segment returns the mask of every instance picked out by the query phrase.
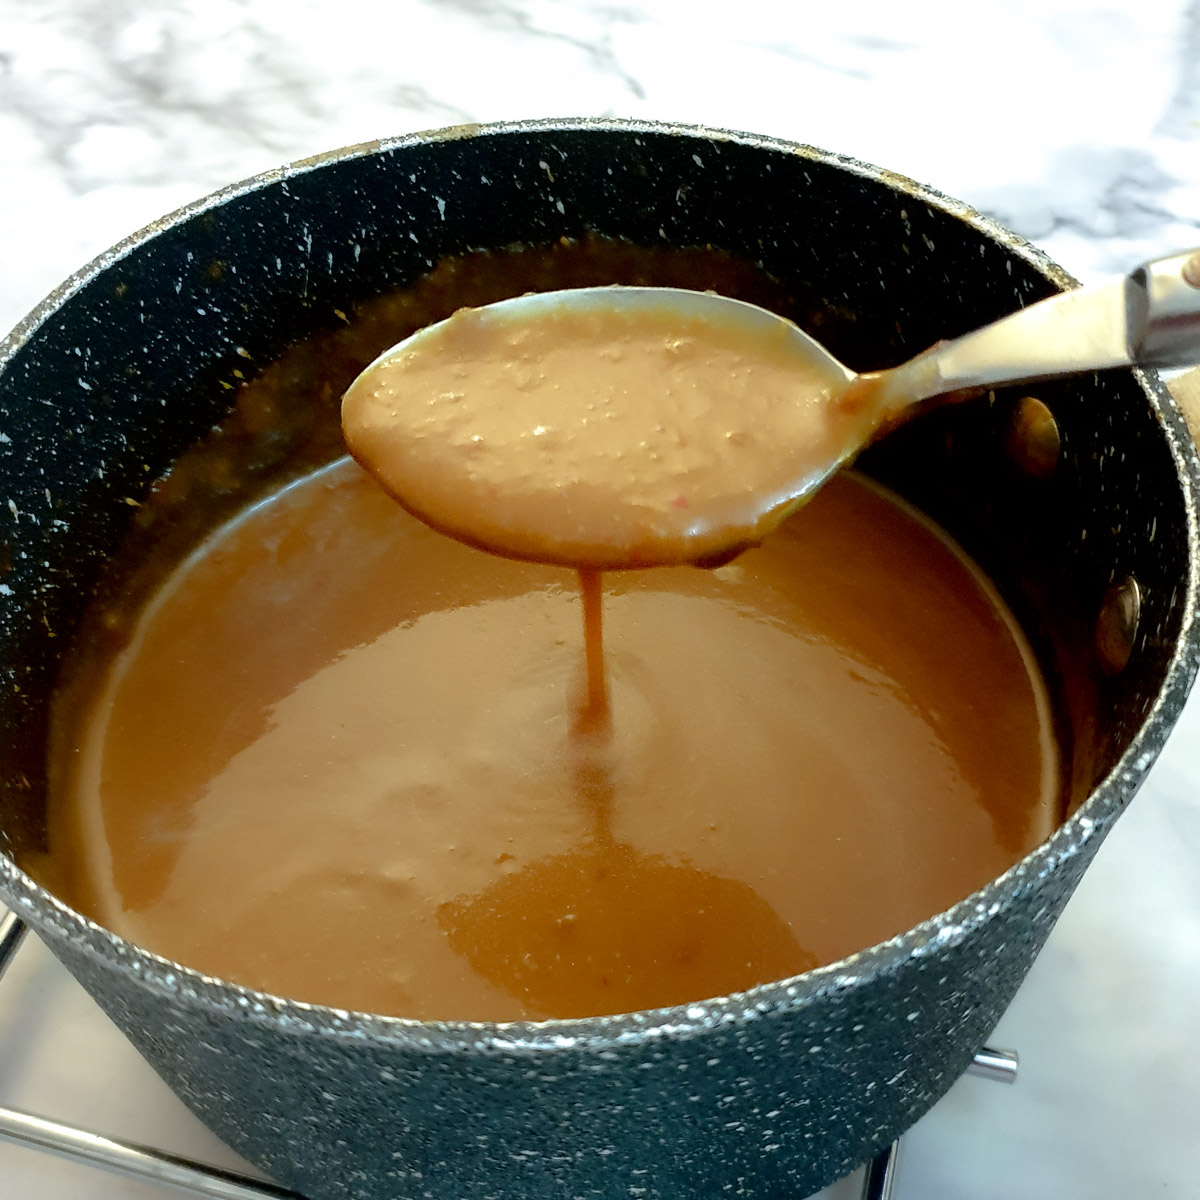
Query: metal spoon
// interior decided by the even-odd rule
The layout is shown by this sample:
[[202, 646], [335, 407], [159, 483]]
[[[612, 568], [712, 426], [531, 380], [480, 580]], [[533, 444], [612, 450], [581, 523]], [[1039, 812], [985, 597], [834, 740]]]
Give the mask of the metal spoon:
[[1124, 276], [1048, 298], [973, 332], [939, 344], [898, 367], [872, 375], [893, 405], [899, 407], [943, 394], [1004, 384], [1028, 382], [1126, 365], [1160, 368], [1184, 367], [1200, 362], [1200, 250], [1193, 250], [1146, 263]]
[[[792, 323], [759, 307], [715, 295], [678, 289], [605, 287], [532, 294], [471, 311], [417, 332], [377, 359], [346, 392], [343, 426], [354, 456], [407, 508], [455, 537], [513, 557], [536, 558], [576, 567], [606, 568], [723, 561], [762, 538], [871, 441], [934, 397], [960, 399], [986, 388], [1133, 364], [1165, 368], [1200, 363], [1200, 249], [1147, 263], [1123, 277], [1051, 297], [959, 338], [942, 342], [896, 368], [858, 375]], [[496, 438], [472, 435], [470, 425], [404, 424], [410, 401], [436, 407], [436, 397], [409, 397], [410, 377], [402, 378], [401, 394], [380, 384], [402, 359], [435, 361], [464, 345], [575, 314], [614, 316], [633, 328], [666, 312], [683, 323], [698, 321], [794, 354], [797, 365], [813, 366], [819, 386], [809, 383], [807, 429], [814, 431], [805, 453], [793, 453], [788, 427], [771, 428], [754, 453], [776, 459], [756, 494], [748, 496], [744, 477], [727, 492], [720, 468], [700, 478], [681, 469], [660, 479], [635, 478], [622, 490], [619, 471], [574, 489], [575, 477], [552, 475], [559, 461], [547, 456], [545, 481], [523, 464], [520, 502], [506, 512], [504, 452], [551, 422], [560, 396], [550, 386], [535, 419]], [[653, 436], [665, 433], [662, 411], [639, 427], [635, 405], [621, 419], [630, 421], [630, 443], [611, 452], [618, 458], [661, 457]], [[580, 416], [561, 440], [577, 470], [581, 447], [589, 453], [596, 427]], [[465, 444], [509, 440], [499, 447], [499, 472], [481, 481], [479, 447]], [[463, 344], [451, 341], [447, 333], [463, 320], [473, 323]], [[430, 448], [442, 458], [422, 460], [421, 440], [444, 443]], [[702, 435], [725, 438], [719, 422], [707, 421]], [[741, 431], [754, 436], [756, 416]], [[489, 420], [491, 413], [480, 407], [473, 416]], [[673, 489], [691, 487], [680, 502]]]

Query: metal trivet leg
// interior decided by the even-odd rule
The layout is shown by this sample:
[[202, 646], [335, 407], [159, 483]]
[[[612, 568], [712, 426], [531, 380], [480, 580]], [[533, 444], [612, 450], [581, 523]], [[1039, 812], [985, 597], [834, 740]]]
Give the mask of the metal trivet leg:
[[[894, 1200], [893, 1194], [901, 1141], [897, 1140], [883, 1150], [867, 1165], [861, 1196], [863, 1200]], [[985, 1047], [974, 1056], [965, 1073], [994, 1081], [1011, 1084], [1016, 1081], [1019, 1063], [1019, 1058], [1016, 1052]]]
[[105, 1137], [68, 1125], [43, 1119], [17, 1110], [0, 1107], [0, 1139], [19, 1145], [45, 1150], [63, 1158], [83, 1163], [131, 1178], [145, 1180], [214, 1200], [303, 1200], [296, 1193], [232, 1172], [144, 1146]]
[[[294, 1193], [255, 1179], [151, 1148], [104, 1137], [78, 1128], [0, 1106], [0, 1139], [14, 1144], [48, 1151], [60, 1157], [98, 1167], [123, 1176], [150, 1181], [213, 1200], [303, 1200]], [[0, 922], [0, 979], [4, 973], [25, 933], [25, 925], [10, 912]]]
[[24, 937], [26, 930], [25, 925], [13, 913], [7, 913], [0, 922], [0, 979], [2, 979], [8, 965]]
[[[215, 1200], [304, 1200], [296, 1194], [263, 1182], [151, 1148], [104, 1137], [70, 1126], [0, 1106], [0, 1140], [45, 1150], [67, 1159], [82, 1162], [133, 1178], [144, 1179]], [[867, 1167], [861, 1200], [892, 1200], [900, 1144], [898, 1140], [879, 1154]], [[1016, 1053], [984, 1047], [967, 1068], [968, 1073], [1007, 1083], [1014, 1083], [1019, 1062]], [[11, 912], [0, 921], [0, 979], [25, 934], [25, 925]]]
[[897, 1140], [880, 1152], [866, 1167], [861, 1200], [891, 1200], [892, 1197], [901, 1142]]

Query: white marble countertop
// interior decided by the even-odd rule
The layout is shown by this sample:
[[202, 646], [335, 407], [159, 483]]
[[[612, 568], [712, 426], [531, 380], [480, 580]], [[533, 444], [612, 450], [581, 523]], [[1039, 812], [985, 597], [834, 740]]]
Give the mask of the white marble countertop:
[[[0, 327], [7, 329], [62, 278], [113, 242], [168, 210], [235, 179], [345, 143], [460, 122], [558, 115], [653, 117], [775, 134], [847, 153], [912, 176], [974, 204], [1031, 239], [1084, 281], [1168, 251], [1200, 244], [1200, 4], [1195, 0], [1141, 0], [1137, 5], [1061, 0], [995, 0], [971, 6], [939, 0], [808, 6], [782, 0], [705, 5], [691, 0], [299, 0], [0, 0]], [[1132, 808], [1117, 825], [995, 1037], [1022, 1050], [1022, 1079], [1012, 1091], [965, 1079], [907, 1138], [896, 1200], [1180, 1199], [1197, 1194], [1192, 1149], [1200, 1116], [1200, 696], [1196, 697]], [[25, 950], [0, 991], [0, 1101], [211, 1156], [220, 1153], [39, 947]], [[87, 1195], [103, 1200], [154, 1200], [160, 1189], [82, 1174], [26, 1150], [0, 1146], [0, 1194], [46, 1200]]]

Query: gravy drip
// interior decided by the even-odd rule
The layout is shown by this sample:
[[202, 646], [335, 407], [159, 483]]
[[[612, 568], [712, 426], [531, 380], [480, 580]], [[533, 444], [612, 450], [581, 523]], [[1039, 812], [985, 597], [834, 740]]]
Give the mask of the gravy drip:
[[991, 880], [1045, 838], [1055, 819], [1056, 765], [1045, 696], [1019, 632], [977, 571], [934, 529], [854, 475], [838, 477], [763, 546], [712, 572], [681, 567], [605, 577], [606, 690], [588, 688], [579, 648], [580, 590], [570, 570], [497, 559], [440, 536], [402, 511], [347, 460], [282, 492], [219, 531], [168, 579], [60, 737], [50, 839], [71, 902], [110, 930], [204, 972], [295, 999], [406, 1017], [483, 1020], [586, 1016], [687, 1002], [791, 975], [901, 932]]
[[603, 645], [603, 572], [584, 567], [578, 573], [583, 613], [583, 636], [585, 656], [585, 686], [583, 702], [576, 717], [576, 727], [582, 731], [606, 727], [609, 721], [610, 711]]
[[353, 456], [408, 510], [459, 540], [511, 557], [594, 569], [638, 567], [727, 560], [745, 546], [758, 543], [811, 486], [868, 439], [879, 419], [871, 405], [839, 403], [847, 380], [827, 359], [775, 322], [766, 329], [667, 308], [626, 310], [553, 309], [520, 319], [499, 310], [467, 308], [372, 365], [347, 389], [342, 408], [343, 431]]

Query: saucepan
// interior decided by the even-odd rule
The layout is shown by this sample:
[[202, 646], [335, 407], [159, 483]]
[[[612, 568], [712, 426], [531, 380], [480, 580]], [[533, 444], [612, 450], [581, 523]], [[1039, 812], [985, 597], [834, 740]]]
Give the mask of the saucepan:
[[177, 1093], [225, 1140], [280, 1181], [312, 1197], [806, 1196], [870, 1157], [925, 1112], [963, 1071], [1008, 1004], [1105, 834], [1142, 783], [1181, 709], [1200, 654], [1196, 614], [1200, 462], [1179, 415], [1157, 377], [1122, 369], [995, 394], [925, 416], [872, 447], [859, 464], [940, 522], [988, 570], [1023, 625], [1053, 692], [1064, 765], [1065, 818], [1050, 839], [991, 884], [909, 931], [827, 967], [730, 996], [621, 1016], [516, 1024], [422, 1023], [329, 1009], [256, 993], [155, 957], [88, 922], [23, 871], [44, 852], [49, 696], [108, 558], [137, 531], [148, 486], [237, 405], [240, 382], [376, 295], [409, 284], [449, 254], [602, 235], [624, 244], [611, 282], [640, 282], [642, 252], [713, 246], [771, 276], [778, 303], [854, 370], [880, 368], [1073, 284], [1045, 256], [966, 207], [901, 177], [827, 152], [763, 137], [649, 123], [560, 120], [446, 130], [336, 151], [227, 189], [148, 228], [71, 278], [0, 345], [0, 448], [6, 505], [0, 580], [0, 894], [66, 964]]

